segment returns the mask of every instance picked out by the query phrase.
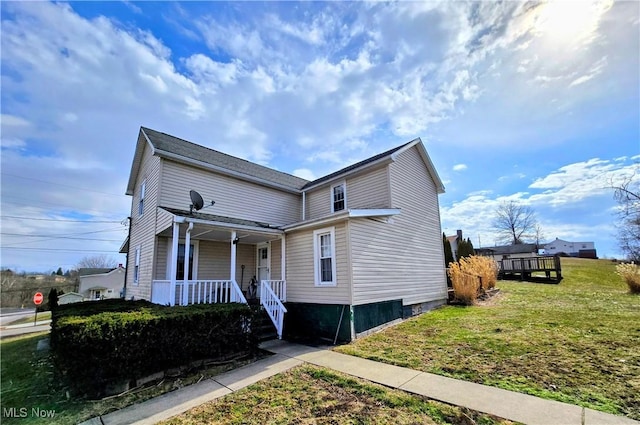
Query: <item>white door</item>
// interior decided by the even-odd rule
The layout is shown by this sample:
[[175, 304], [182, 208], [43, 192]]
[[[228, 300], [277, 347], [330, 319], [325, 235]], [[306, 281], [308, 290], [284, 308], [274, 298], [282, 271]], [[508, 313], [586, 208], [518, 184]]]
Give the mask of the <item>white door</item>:
[[256, 295], [258, 298], [260, 295], [260, 285], [262, 280], [270, 280], [270, 252], [269, 245], [258, 245], [257, 248], [257, 262], [256, 260], [257, 270], [256, 275], [258, 282], [257, 294]]

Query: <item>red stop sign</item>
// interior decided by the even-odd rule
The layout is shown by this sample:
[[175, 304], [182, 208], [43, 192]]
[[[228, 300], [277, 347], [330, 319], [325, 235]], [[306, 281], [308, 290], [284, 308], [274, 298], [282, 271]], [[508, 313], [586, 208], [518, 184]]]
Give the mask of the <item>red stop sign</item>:
[[35, 305], [39, 305], [42, 304], [43, 300], [43, 294], [40, 292], [36, 292], [33, 297], [33, 301]]

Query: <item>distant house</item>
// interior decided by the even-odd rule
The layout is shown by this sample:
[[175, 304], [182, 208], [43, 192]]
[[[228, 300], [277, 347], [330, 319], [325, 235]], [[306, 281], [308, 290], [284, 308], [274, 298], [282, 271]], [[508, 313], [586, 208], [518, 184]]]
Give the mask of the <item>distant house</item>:
[[113, 298], [120, 298], [124, 287], [124, 282], [126, 270], [121, 264], [116, 268], [81, 268], [79, 271], [79, 280], [80, 278], [79, 292], [83, 297], [89, 300], [95, 300]]
[[538, 248], [536, 244], [513, 244], [515, 245], [510, 245], [487, 247], [475, 249], [476, 255], [491, 256], [497, 261], [514, 258], [525, 258], [538, 256]]
[[458, 261], [458, 242], [462, 240], [463, 239], [462, 234], [462, 230], [457, 230], [455, 235], [451, 236], [447, 236], [447, 239], [450, 243], [452, 251], [454, 261]]
[[74, 292], [69, 292], [58, 296], [58, 304], [60, 305], [73, 303], [80, 302], [84, 301], [85, 297], [81, 294]]
[[556, 238], [555, 240], [544, 245], [544, 249], [545, 255], [550, 255], [565, 254], [572, 257], [593, 258], [597, 258], [594, 242], [572, 242]]
[[[260, 302], [272, 320], [280, 337], [285, 328], [288, 335], [316, 336], [349, 340], [383, 325], [446, 303], [447, 294], [438, 199], [444, 188], [421, 140], [416, 139], [315, 180], [309, 181], [146, 128], [140, 128], [126, 194], [132, 196], [130, 236], [121, 249], [128, 254], [126, 298], [146, 299], [159, 304], [179, 305], [222, 302]], [[190, 188], [207, 203], [194, 201]]]

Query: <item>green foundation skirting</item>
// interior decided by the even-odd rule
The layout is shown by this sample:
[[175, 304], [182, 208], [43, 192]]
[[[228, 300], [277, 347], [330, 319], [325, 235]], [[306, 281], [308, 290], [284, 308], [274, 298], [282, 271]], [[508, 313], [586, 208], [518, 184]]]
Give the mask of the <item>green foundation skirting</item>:
[[362, 305], [357, 305], [353, 307], [354, 311], [354, 326], [356, 334], [360, 333], [403, 317], [403, 311], [402, 300], [390, 300], [392, 301], [387, 301]]
[[[323, 339], [333, 341], [335, 337], [339, 322], [340, 326], [337, 342], [348, 342], [351, 340], [350, 321], [350, 309], [349, 305], [298, 303], [287, 302], [286, 307], [288, 311], [284, 317], [284, 337], [287, 339], [294, 339], [312, 340]], [[339, 321], [342, 314], [342, 322]]]

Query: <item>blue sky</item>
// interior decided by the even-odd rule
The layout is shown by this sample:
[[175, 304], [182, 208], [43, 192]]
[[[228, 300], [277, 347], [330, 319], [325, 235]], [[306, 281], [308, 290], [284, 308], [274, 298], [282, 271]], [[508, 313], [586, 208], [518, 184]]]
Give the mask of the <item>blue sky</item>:
[[306, 178], [318, 177], [420, 136], [447, 188], [440, 198], [442, 228], [451, 235], [459, 228], [477, 245], [492, 246], [497, 242], [490, 223], [497, 205], [513, 199], [535, 210], [546, 240], [594, 241], [600, 256], [620, 256], [615, 240], [615, 202], [607, 186], [633, 172], [640, 160], [640, 4], [636, 2], [457, 2], [342, 3], [214, 2], [1, 2], [1, 63], [2, 225], [0, 265], [20, 270], [41, 271], [72, 268], [82, 257], [103, 254], [125, 261], [117, 252], [127, 230], [120, 222], [129, 215], [131, 199], [124, 195], [139, 126], [146, 126]]

